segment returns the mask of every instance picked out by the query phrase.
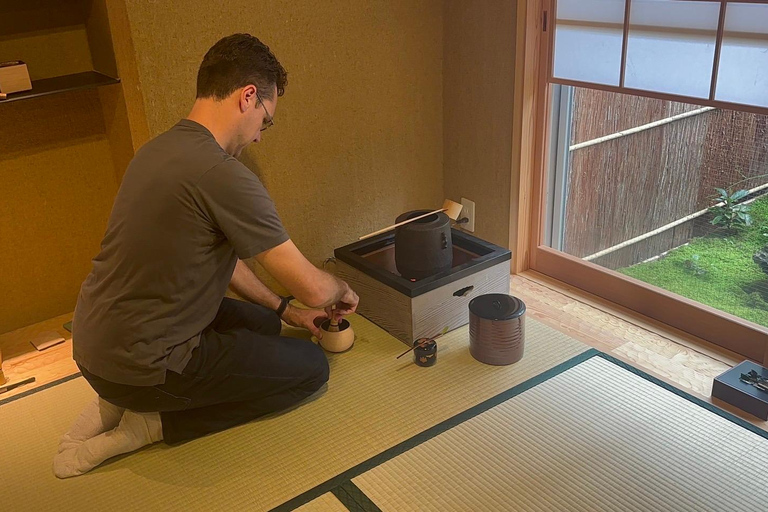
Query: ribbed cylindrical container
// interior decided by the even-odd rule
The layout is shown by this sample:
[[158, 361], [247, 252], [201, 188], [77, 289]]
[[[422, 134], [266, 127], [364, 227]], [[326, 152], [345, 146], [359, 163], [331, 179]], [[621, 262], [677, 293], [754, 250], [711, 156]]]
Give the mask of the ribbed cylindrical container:
[[470, 318], [470, 353], [477, 360], [484, 363], [494, 365], [507, 365], [517, 362], [523, 357], [525, 332], [525, 304], [519, 299], [510, 295], [502, 294], [486, 294], [474, 298], [469, 302]]

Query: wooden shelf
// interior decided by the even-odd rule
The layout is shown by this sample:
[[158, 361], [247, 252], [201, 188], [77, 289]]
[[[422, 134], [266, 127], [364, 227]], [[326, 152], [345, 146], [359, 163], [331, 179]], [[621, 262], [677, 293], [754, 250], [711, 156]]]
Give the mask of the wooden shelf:
[[26, 99], [76, 90], [93, 88], [120, 83], [120, 79], [111, 77], [95, 71], [78, 73], [51, 78], [36, 80], [32, 81], [32, 90], [8, 94], [8, 97], [4, 100], [0, 100], [0, 104]]

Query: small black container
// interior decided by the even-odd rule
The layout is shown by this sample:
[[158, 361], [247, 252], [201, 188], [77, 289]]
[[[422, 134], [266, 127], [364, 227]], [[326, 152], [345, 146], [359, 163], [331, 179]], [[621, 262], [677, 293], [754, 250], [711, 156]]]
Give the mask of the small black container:
[[[396, 267], [401, 276], [407, 279], [422, 279], [451, 269], [453, 262], [453, 250], [451, 224], [451, 219], [443, 212], [428, 216], [397, 228], [395, 232], [395, 259]], [[395, 219], [397, 223], [428, 213], [430, 210], [417, 210], [402, 214]]]
[[[437, 342], [433, 340], [416, 347], [414, 350], [414, 362], [419, 366], [426, 367], [433, 366], [437, 360]], [[417, 345], [423, 341], [423, 339], [415, 340], [413, 345]]]

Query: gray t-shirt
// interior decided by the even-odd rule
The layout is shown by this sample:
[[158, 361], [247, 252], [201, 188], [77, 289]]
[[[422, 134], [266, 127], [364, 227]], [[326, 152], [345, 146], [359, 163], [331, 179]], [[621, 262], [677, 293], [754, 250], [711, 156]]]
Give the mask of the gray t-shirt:
[[200, 333], [214, 318], [227, 289], [238, 258], [245, 259], [281, 244], [289, 238], [263, 185], [249, 169], [222, 149], [204, 126], [189, 120], [182, 120], [172, 128], [144, 145], [131, 161], [117, 195], [100, 252], [93, 260], [93, 268], [81, 287], [73, 323], [73, 358], [91, 373], [113, 382], [132, 385], [154, 385], [165, 382], [166, 369], [181, 373], [200, 341]]

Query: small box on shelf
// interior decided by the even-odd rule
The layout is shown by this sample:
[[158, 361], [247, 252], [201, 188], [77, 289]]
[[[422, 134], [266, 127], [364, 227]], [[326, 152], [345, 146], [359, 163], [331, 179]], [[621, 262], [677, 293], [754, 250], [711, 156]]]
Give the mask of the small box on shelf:
[[712, 397], [726, 402], [763, 420], [768, 420], [768, 369], [750, 361], [745, 361], [726, 371], [714, 379], [712, 391]]
[[25, 63], [19, 60], [14, 60], [6, 62], [0, 62], [0, 92], [7, 94], [14, 92], [29, 91], [32, 87], [32, 82], [29, 78], [29, 72]]

